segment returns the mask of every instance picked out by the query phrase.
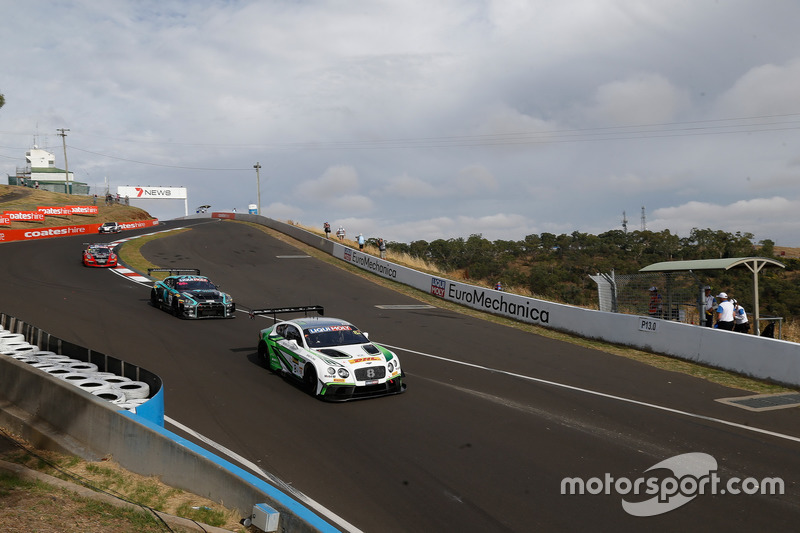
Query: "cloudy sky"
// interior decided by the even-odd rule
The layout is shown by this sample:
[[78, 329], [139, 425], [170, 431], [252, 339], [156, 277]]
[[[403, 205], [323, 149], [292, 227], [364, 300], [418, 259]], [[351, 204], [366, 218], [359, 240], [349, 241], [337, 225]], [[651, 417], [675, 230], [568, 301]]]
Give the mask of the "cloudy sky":
[[[519, 240], [532, 233], [598, 233], [621, 228], [625, 212], [630, 230], [645, 228], [687, 236], [692, 227], [750, 233], [784, 246], [800, 246], [800, 3], [794, 1], [630, 0], [251, 0], [26, 1], [0, 0], [4, 17], [0, 90], [7, 102], [0, 112], [0, 172], [13, 175], [34, 143], [55, 153], [57, 168], [65, 165], [59, 128], [67, 128], [67, 161], [77, 180], [102, 190], [122, 185], [181, 186], [188, 188], [190, 212], [204, 203], [216, 210], [244, 210], [258, 198], [255, 162], [260, 163], [262, 215], [320, 227], [325, 220], [348, 231], [401, 242], [482, 235], [488, 239]], [[183, 215], [183, 201], [135, 202], [163, 220]]]

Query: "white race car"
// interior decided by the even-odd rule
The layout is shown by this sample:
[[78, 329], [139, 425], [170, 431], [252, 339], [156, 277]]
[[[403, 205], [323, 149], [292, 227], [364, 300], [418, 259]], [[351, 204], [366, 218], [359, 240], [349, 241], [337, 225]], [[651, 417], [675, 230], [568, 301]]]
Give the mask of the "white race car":
[[98, 233], [119, 233], [121, 230], [121, 226], [116, 222], [104, 222], [98, 229]]
[[[259, 361], [271, 370], [298, 381], [311, 394], [324, 400], [341, 401], [398, 394], [405, 391], [404, 376], [397, 354], [369, 340], [367, 334], [348, 322], [340, 319], [327, 317], [304, 317], [275, 323], [273, 326], [261, 330], [259, 334], [258, 351]], [[251, 317], [263, 314], [294, 313], [313, 311], [323, 314], [321, 306], [311, 306], [257, 310], [251, 311]]]

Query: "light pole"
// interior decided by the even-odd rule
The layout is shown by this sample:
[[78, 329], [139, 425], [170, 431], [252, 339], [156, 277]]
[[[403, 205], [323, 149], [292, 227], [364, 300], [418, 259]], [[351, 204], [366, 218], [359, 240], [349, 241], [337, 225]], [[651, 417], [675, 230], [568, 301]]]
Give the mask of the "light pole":
[[258, 201], [257, 210], [257, 214], [260, 215], [261, 200], [260, 185], [260, 170], [261, 166], [258, 161], [254, 166], [256, 170], [257, 176], [257, 203]]
[[66, 136], [66, 132], [71, 130], [63, 128], [57, 129], [57, 131], [61, 132], [57, 135], [62, 136], [65, 161], [65, 191], [68, 195], [72, 193], [71, 187], [69, 181], [69, 175], [67, 159], [67, 154], [65, 140]]

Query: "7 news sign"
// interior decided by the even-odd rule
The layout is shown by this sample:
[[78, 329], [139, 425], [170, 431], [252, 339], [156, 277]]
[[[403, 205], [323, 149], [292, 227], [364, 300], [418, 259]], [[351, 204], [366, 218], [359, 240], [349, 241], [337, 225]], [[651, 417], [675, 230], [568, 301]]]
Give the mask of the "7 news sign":
[[187, 199], [187, 189], [182, 187], [162, 187], [140, 186], [120, 186], [117, 191], [120, 197], [127, 197], [130, 199]]

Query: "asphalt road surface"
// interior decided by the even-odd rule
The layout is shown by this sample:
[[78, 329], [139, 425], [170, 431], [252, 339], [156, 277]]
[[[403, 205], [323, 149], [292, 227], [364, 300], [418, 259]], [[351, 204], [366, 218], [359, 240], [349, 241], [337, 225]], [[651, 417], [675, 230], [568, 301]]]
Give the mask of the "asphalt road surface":
[[[55, 335], [150, 369], [164, 380], [167, 421], [175, 421], [223, 446], [312, 500], [331, 523], [344, 530], [372, 532], [440, 532], [796, 530], [800, 519], [800, 419], [797, 408], [752, 413], [714, 400], [749, 394], [597, 351], [568, 344], [438, 308], [409, 309], [385, 307], [419, 304], [413, 299], [318, 260], [247, 225], [228, 221], [168, 222], [164, 227], [191, 224], [191, 231], [149, 242], [142, 253], [158, 266], [198, 268], [234, 297], [241, 309], [302, 305], [324, 305], [326, 315], [348, 319], [399, 355], [406, 374], [406, 394], [339, 404], [320, 402], [258, 364], [255, 349], [259, 330], [272, 322], [266, 317], [251, 319], [243, 312], [234, 320], [180, 320], [148, 304], [150, 289], [102, 269], [84, 268], [79, 261], [84, 241], [108, 242], [119, 236], [75, 237], [0, 245], [0, 311], [19, 317]], [[781, 478], [784, 494], [730, 494], [727, 482], [753, 493], [766, 478]], [[564, 478], [580, 478], [587, 487], [584, 495], [561, 494]], [[644, 490], [649, 486], [664, 490], [661, 503]], [[674, 482], [686, 493], [674, 498]], [[666, 460], [667, 468], [648, 469]], [[631, 492], [638, 480], [641, 494]], [[123, 237], [152, 230], [122, 233]], [[168, 423], [166, 428], [187, 435]]]

